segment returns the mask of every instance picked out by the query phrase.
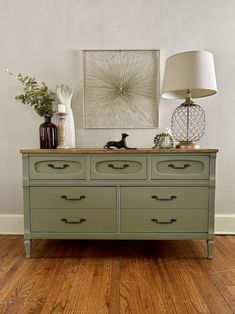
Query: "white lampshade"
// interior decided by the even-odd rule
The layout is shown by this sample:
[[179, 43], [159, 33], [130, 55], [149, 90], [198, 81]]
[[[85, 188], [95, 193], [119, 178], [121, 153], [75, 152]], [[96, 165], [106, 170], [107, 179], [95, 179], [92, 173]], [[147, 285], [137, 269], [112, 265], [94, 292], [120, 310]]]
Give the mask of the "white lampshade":
[[213, 56], [210, 52], [204, 51], [189, 51], [187, 52], [179, 53], [171, 56], [167, 59], [166, 63], [164, 79], [162, 93], [162, 98], [175, 99], [185, 99], [187, 96], [187, 90], [190, 89], [192, 98], [198, 98], [212, 95], [217, 93], [217, 88]]

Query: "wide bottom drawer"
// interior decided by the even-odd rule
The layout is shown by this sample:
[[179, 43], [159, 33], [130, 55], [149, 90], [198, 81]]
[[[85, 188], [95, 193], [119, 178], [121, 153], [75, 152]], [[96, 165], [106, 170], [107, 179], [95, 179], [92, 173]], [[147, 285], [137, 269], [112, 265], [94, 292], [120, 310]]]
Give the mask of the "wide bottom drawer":
[[33, 209], [31, 212], [31, 232], [56, 232], [61, 233], [93, 233], [100, 232], [98, 233], [107, 232], [116, 232], [116, 210], [110, 209], [102, 209], [94, 211], [93, 210], [77, 209]]
[[177, 210], [173, 209], [148, 209], [144, 210], [136, 209], [126, 209], [121, 211], [121, 232], [207, 232], [208, 226], [208, 211], [203, 209], [195, 210], [197, 209], [181, 209]]

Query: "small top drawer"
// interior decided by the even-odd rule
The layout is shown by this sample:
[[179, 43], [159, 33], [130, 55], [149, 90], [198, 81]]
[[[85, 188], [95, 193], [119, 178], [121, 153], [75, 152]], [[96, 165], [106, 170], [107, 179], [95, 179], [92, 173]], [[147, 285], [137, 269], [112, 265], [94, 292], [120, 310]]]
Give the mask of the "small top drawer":
[[146, 179], [147, 175], [147, 161], [146, 156], [131, 156], [119, 155], [121, 156], [113, 155], [107, 156], [91, 156], [91, 179]]
[[170, 156], [152, 156], [152, 166], [151, 173], [152, 179], [209, 179], [209, 156], [189, 156], [191, 155], [183, 156], [179, 156], [174, 155]]
[[86, 157], [82, 156], [74, 156], [70, 157], [66, 156], [50, 156], [46, 157], [29, 157], [29, 175], [31, 179], [86, 179]]

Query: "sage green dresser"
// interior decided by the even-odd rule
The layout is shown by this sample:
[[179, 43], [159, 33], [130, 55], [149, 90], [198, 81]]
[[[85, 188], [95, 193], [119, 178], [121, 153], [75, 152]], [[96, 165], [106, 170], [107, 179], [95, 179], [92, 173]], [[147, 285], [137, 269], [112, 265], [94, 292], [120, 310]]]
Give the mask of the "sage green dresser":
[[208, 253], [208, 258], [212, 258], [214, 242], [214, 214], [216, 149], [182, 150], [178, 149], [168, 150], [141, 149], [133, 150], [76, 149], [36, 150], [22, 150], [23, 162], [24, 212], [24, 232], [26, 257], [31, 258], [31, 239], [124, 239], [131, 240], [140, 239], [145, 240], [164, 239], [168, 240], [183, 239], [207, 239]]

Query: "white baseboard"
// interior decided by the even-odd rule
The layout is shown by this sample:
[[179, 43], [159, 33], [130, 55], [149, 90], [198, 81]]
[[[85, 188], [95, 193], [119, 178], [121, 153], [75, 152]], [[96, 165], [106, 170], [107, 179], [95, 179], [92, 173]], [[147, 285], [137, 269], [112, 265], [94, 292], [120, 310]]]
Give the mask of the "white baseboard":
[[215, 217], [215, 230], [216, 234], [235, 234], [235, 214], [216, 214]]
[[[24, 218], [22, 214], [1, 214], [0, 217], [0, 234], [18, 234], [20, 235], [24, 233]], [[235, 234], [235, 214], [216, 214], [215, 219], [215, 233], [218, 234]]]
[[0, 234], [17, 235], [22, 235], [24, 232], [24, 218], [23, 214], [1, 214], [0, 217]]

